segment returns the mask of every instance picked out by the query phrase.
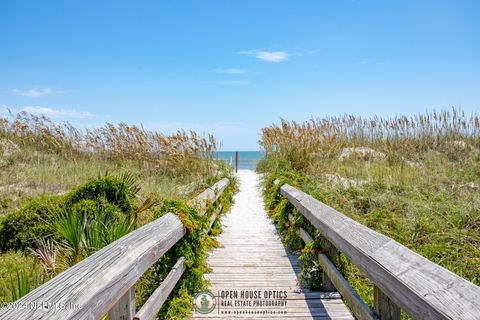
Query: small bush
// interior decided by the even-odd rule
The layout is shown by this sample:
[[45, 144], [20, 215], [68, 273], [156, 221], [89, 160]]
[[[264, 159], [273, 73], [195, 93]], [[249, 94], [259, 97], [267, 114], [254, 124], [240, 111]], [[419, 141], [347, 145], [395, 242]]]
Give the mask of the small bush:
[[101, 205], [103, 204], [111, 204], [117, 206], [123, 213], [130, 213], [133, 209], [133, 202], [135, 195], [135, 191], [127, 181], [121, 177], [110, 176], [107, 176], [94, 179], [90, 179], [84, 184], [70, 191], [66, 201], [67, 205], [73, 205], [84, 200], [93, 200]]
[[85, 216], [87, 221], [99, 220], [98, 222], [111, 225], [117, 222], [123, 221], [125, 217], [130, 218], [135, 211], [135, 196], [138, 188], [132, 179], [127, 175], [119, 177], [106, 176], [88, 180], [85, 184], [74, 189], [64, 196], [43, 196], [29, 200], [22, 208], [4, 216], [0, 223], [0, 251], [15, 250], [24, 250], [28, 247], [35, 247], [35, 239], [48, 238], [56, 240], [62, 239], [61, 235], [55, 225], [56, 218], [66, 210], [78, 216]]
[[216, 222], [210, 235], [204, 232], [210, 220], [213, 209], [221, 203], [223, 212], [229, 209], [233, 201], [233, 194], [236, 190], [235, 179], [231, 179], [229, 187], [223, 192], [218, 202], [210, 207], [204, 215], [200, 216], [198, 210], [194, 208], [188, 203], [179, 199], [165, 200], [160, 207], [155, 209], [153, 219], [157, 219], [169, 212], [174, 212], [181, 219], [188, 233], [181, 239], [147, 271], [136, 286], [137, 298], [137, 305], [141, 306], [150, 295], [162, 282], [180, 257], [185, 257], [186, 270], [176, 285], [169, 298], [164, 304], [158, 315], [159, 319], [185, 319], [189, 317], [192, 311], [192, 295], [207, 288], [208, 283], [202, 276], [209, 271], [206, 262], [208, 251], [218, 244], [211, 235], [220, 233], [218, 222]]
[[55, 196], [42, 196], [38, 198], [29, 200], [21, 209], [4, 216], [0, 223], [0, 250], [5, 251], [13, 249], [16, 250], [24, 250], [35, 245], [35, 238], [56, 238], [54, 229], [51, 224], [53, 217], [63, 206], [63, 197]]

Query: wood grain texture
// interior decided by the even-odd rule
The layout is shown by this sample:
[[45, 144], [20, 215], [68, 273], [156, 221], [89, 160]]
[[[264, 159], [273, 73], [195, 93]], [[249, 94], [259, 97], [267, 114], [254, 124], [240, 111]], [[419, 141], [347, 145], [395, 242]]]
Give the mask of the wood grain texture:
[[223, 192], [228, 186], [230, 182], [227, 178], [224, 178], [219, 181], [210, 187], [205, 190], [194, 198], [191, 202], [192, 205], [198, 205], [199, 209], [201, 215], [204, 215], [207, 210], [208, 204], [216, 202]]
[[[180, 219], [174, 213], [168, 213], [162, 217], [130, 233], [100, 250], [57, 276], [17, 301], [18, 305], [48, 304], [56, 306], [57, 310], [42, 308], [0, 309], [0, 319], [98, 319], [109, 311], [109, 315], [115, 319], [131, 318], [135, 311], [133, 286], [148, 268], [154, 263], [184, 235], [186, 231]], [[195, 198], [205, 210], [207, 205], [216, 201], [229, 184], [229, 180], [224, 178], [203, 192]], [[173, 270], [176, 280], [173, 284], [168, 282], [164, 286], [175, 285], [182, 273], [176, 279], [180, 269], [184, 268], [183, 264], [177, 269]]]
[[[240, 191], [236, 196], [231, 212], [221, 216], [221, 221], [223, 233], [216, 237], [221, 246], [213, 250], [207, 261], [213, 272], [204, 276], [210, 281], [210, 290], [217, 298], [223, 290], [245, 291], [252, 290], [287, 290], [287, 314], [281, 314], [273, 316], [265, 315], [254, 316], [255, 319], [266, 319], [270, 318], [281, 319], [353, 319], [347, 308], [343, 303], [338, 293], [313, 292], [303, 288], [299, 285], [298, 276], [300, 269], [298, 265], [298, 254], [291, 253], [284, 247], [273, 222], [268, 218], [258, 185], [260, 181], [258, 175], [252, 172], [247, 173], [241, 170], [239, 174]], [[252, 318], [252, 314], [230, 315], [220, 314], [216, 310], [209, 314], [203, 315], [195, 312], [192, 319], [215, 319]]]
[[374, 305], [376, 313], [379, 315], [380, 319], [385, 320], [401, 320], [401, 311], [399, 307], [393, 303], [389, 297], [384, 294], [378, 287], [374, 285]]
[[222, 211], [222, 204], [219, 204], [217, 208], [212, 214], [210, 218], [209, 225], [206, 231], [204, 231], [208, 234], [210, 231], [214, 223], [220, 215]]
[[[97, 319], [106, 314], [123, 295], [133, 286], [143, 273], [169, 249], [185, 234], [185, 229], [179, 218], [171, 212], [162, 217], [130, 233], [100, 250], [57, 276], [17, 301], [21, 304], [38, 303], [55, 303], [59, 306], [64, 305], [68, 307], [55, 312], [42, 309], [0, 310], [0, 319], [27, 319], [31, 320], [40, 319]], [[82, 309], [75, 309], [70, 305], [79, 305]]]
[[[334, 268], [337, 263], [337, 251], [335, 247], [328, 240], [324, 240], [323, 248], [325, 252], [325, 256], [328, 257], [329, 261], [330, 261], [333, 268]], [[323, 291], [336, 291], [336, 288], [333, 282], [330, 278], [326, 272], [324, 272], [322, 276], [322, 287]]]
[[472, 283], [460, 277], [414, 252], [390, 238], [364, 226], [301, 191], [286, 184], [281, 187], [281, 193], [338, 249], [342, 252], [388, 296], [393, 302], [404, 310], [412, 317], [418, 319], [478, 319], [480, 312], [480, 288]]
[[[336, 269], [335, 265], [327, 254], [321, 253], [318, 256], [320, 265], [323, 271], [323, 282], [327, 279], [331, 287], [323, 291], [332, 292], [338, 290], [347, 305], [351, 310], [355, 317], [360, 320], [375, 320], [380, 319], [365, 303], [354, 289], [350, 285], [340, 272]], [[299, 227], [298, 234], [306, 244], [313, 242], [313, 238], [303, 229]], [[288, 214], [288, 219], [292, 222], [294, 218], [292, 214]], [[329, 243], [330, 248], [326, 249], [328, 251], [332, 249], [333, 245]], [[337, 254], [331, 251], [332, 256]]]
[[156, 318], [157, 314], [175, 286], [178, 281], [181, 277], [185, 270], [185, 258], [181, 257], [176, 263], [165, 279], [163, 281], [160, 286], [156, 289], [133, 318], [133, 320], [152, 320]]
[[324, 273], [326, 273], [328, 277], [336, 289], [342, 296], [345, 302], [349, 307], [352, 311], [356, 318], [360, 320], [365, 320], [378, 319], [378, 316], [369, 308], [339, 271], [335, 267], [333, 264], [325, 254], [319, 254], [319, 263], [322, 268]]
[[135, 313], [136, 300], [135, 299], [135, 288], [131, 287], [108, 312], [109, 320], [128, 320], [132, 319], [132, 318]]

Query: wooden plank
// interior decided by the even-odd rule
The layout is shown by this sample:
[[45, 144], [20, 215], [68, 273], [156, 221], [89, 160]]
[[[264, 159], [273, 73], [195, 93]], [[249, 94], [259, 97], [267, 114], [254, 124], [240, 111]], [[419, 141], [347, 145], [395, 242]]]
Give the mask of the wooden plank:
[[388, 296], [397, 305], [403, 309], [414, 318], [445, 319], [477, 319], [480, 312], [480, 288], [472, 283], [437, 265], [388, 237], [366, 227], [358, 223], [301, 191], [284, 184], [281, 188], [281, 194], [287, 197], [292, 204], [338, 249], [342, 252]]
[[211, 229], [211, 228], [217, 217], [217, 216], [216, 212], [213, 212], [211, 216], [207, 230], [205, 232], [208, 234]]
[[131, 287], [120, 299], [113, 307], [108, 313], [109, 320], [130, 320], [135, 313], [135, 288]]
[[[327, 273], [323, 271], [322, 278], [322, 287], [323, 291], [328, 292], [332, 292], [336, 291], [335, 285], [330, 279]], [[324, 250], [332, 262], [332, 265], [335, 266], [336, 256], [336, 250], [334, 246], [329, 242], [325, 240], [326, 244]], [[306, 244], [313, 242], [313, 238], [309, 235], [307, 231], [300, 227], [296, 230], [298, 235], [303, 241]], [[288, 218], [292, 223], [294, 219], [292, 214], [288, 214]]]
[[231, 284], [232, 286], [257, 287], [261, 286], [266, 288], [271, 287], [276, 287], [281, 286], [298, 288], [298, 279], [276, 279], [272, 278], [270, 281], [267, 279], [257, 280], [259, 279], [238, 279], [237, 281], [230, 279], [211, 279], [209, 283], [213, 286], [222, 287], [220, 286]]
[[226, 248], [227, 247], [219, 247], [212, 250], [213, 254], [224, 251], [227, 252], [243, 254], [246, 253], [264, 253], [281, 254], [283, 255], [288, 254], [292, 254], [287, 250], [283, 247], [275, 248], [267, 248], [255, 246], [233, 246], [233, 245]]
[[214, 269], [214, 273], [221, 273], [225, 274], [238, 273], [246, 274], [249, 273], [265, 273], [265, 274], [273, 272], [280, 274], [283, 273], [290, 273], [292, 272], [301, 273], [301, 267], [283, 266], [262, 267], [258, 266], [250, 266], [233, 269], [229, 267], [216, 266]]
[[[323, 278], [324, 284], [322, 289], [326, 292], [333, 292], [338, 290], [356, 317], [361, 320], [368, 319], [378, 319], [377, 315], [370, 309], [348, 282], [337, 269], [327, 254], [319, 254], [319, 263], [323, 271]], [[312, 237], [303, 229], [299, 227], [298, 234], [306, 244], [313, 241]], [[334, 248], [331, 243], [327, 242], [326, 252], [330, 252], [330, 255], [336, 257], [336, 252], [331, 248]], [[293, 215], [289, 214], [288, 219], [293, 222]]]
[[219, 280], [232, 281], [232, 282], [245, 280], [246, 281], [259, 281], [264, 279], [268, 276], [273, 281], [290, 280], [295, 281], [298, 279], [296, 275], [291, 273], [283, 274], [270, 273], [268, 275], [264, 273], [262, 274], [226, 274], [210, 273], [205, 275], [206, 279], [214, 281]]
[[227, 178], [224, 178], [208, 188], [198, 195], [191, 201], [191, 205], [195, 205], [199, 206], [200, 215], [204, 215], [207, 210], [208, 204], [216, 202], [223, 192], [228, 186], [230, 182]]
[[297, 314], [284, 314], [276, 316], [264, 317], [262, 314], [260, 319], [258, 315], [254, 317], [250, 315], [224, 315], [219, 317], [215, 317], [210, 315], [205, 316], [197, 315], [189, 319], [207, 319], [215, 320], [238, 319], [247, 319], [251, 320], [266, 319], [287, 319], [310, 320], [353, 320], [354, 318], [350, 315], [334, 316], [333, 318], [330, 314], [319, 315]]
[[[222, 247], [214, 249], [207, 261], [213, 272], [204, 276], [210, 281], [210, 291], [218, 297], [221, 291], [239, 290], [266, 290], [287, 291], [287, 315], [279, 315], [272, 318], [281, 319], [316, 319], [321, 315], [329, 319], [353, 319], [337, 292], [333, 293], [313, 292], [309, 290], [300, 288], [297, 276], [300, 272], [298, 265], [298, 254], [293, 254], [285, 248], [272, 222], [268, 217], [264, 208], [261, 195], [258, 191], [252, 192], [252, 188], [258, 188], [252, 182], [242, 180], [244, 174], [243, 170], [239, 173], [240, 191], [235, 197], [235, 204], [230, 213], [221, 217], [221, 221], [224, 232], [216, 238]], [[193, 318], [211, 318], [217, 316], [223, 319], [236, 318], [236, 316], [215, 314], [217, 310], [205, 316], [195, 313]], [[252, 318], [252, 315], [239, 315], [238, 319]], [[271, 318], [267, 315], [261, 315], [254, 318]], [[327, 299], [324, 304], [320, 299]], [[257, 308], [252, 306], [250, 310]]]
[[[324, 240], [324, 245], [323, 245], [326, 257], [330, 260], [331, 263], [334, 268], [337, 262], [337, 253], [336, 249], [328, 240]], [[323, 291], [329, 292], [330, 291], [336, 291], [336, 288], [334, 284], [326, 272], [323, 272], [322, 277], [322, 287]]]
[[319, 263], [323, 271], [328, 277], [333, 284], [336, 289], [341, 294], [347, 305], [352, 311], [356, 318], [363, 320], [378, 319], [377, 315], [369, 308], [338, 270], [325, 254], [319, 254]]
[[222, 204], [219, 204], [217, 209], [213, 212], [211, 217], [210, 220], [209, 225], [206, 232], [207, 234], [211, 229], [215, 221], [220, 215], [222, 211]]
[[297, 231], [298, 236], [307, 244], [313, 242], [313, 238], [302, 228], [300, 226]]
[[223, 192], [228, 186], [230, 181], [226, 178], [224, 178], [219, 181], [195, 197], [196, 200], [204, 200], [202, 201], [208, 200], [213, 203], [214, 202], [218, 199]]
[[[224, 261], [209, 261], [209, 265], [212, 267], [236, 267], [234, 268], [243, 267], [265, 267], [286, 266], [284, 267], [290, 266], [290, 262], [286, 261], [278, 262], [280, 261], [274, 262], [276, 263], [270, 262], [253, 262], [255, 261], [250, 262], [246, 261], [242, 262], [234, 262], [226, 260]], [[299, 265], [295, 264], [294, 267]]]
[[54, 312], [43, 308], [0, 309], [0, 319], [96, 319], [107, 313], [114, 305], [135, 283], [146, 270], [155, 262], [185, 234], [185, 229], [179, 218], [171, 212], [162, 217], [130, 233], [98, 251], [31, 292], [17, 301], [21, 305], [27, 305], [31, 303], [41, 305], [45, 303], [68, 306], [68, 308], [60, 308]]
[[211, 201], [214, 202], [220, 197], [220, 196], [223, 192], [228, 186], [229, 184], [229, 180], [226, 178], [224, 178], [222, 179], [210, 187], [210, 189], [214, 191], [216, 196], [214, 200]]
[[385, 320], [400, 320], [401, 313], [399, 307], [394, 304], [392, 300], [382, 292], [378, 287], [374, 285], [374, 305], [376, 313], [379, 315], [380, 319]]
[[181, 277], [185, 270], [185, 258], [181, 257], [176, 263], [161, 284], [152, 294], [133, 318], [133, 320], [151, 320], [156, 318], [156, 316], [178, 281]]

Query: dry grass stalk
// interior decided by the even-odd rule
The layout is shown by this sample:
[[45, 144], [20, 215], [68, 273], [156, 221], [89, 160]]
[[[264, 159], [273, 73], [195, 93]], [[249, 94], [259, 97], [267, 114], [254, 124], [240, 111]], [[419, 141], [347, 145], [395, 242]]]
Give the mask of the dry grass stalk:
[[281, 119], [280, 124], [274, 124], [263, 129], [260, 144], [269, 155], [274, 155], [283, 160], [287, 160], [294, 169], [305, 169], [310, 165], [313, 158], [326, 158], [339, 155], [342, 149], [348, 147], [371, 147], [390, 155], [396, 150], [400, 150], [414, 159], [418, 158], [421, 153], [454, 144], [459, 145], [458, 141], [463, 141], [463, 144], [478, 148], [480, 135], [480, 119], [478, 114], [474, 113], [467, 115], [460, 109], [453, 108], [452, 110], [439, 112], [435, 111], [411, 117], [403, 116], [398, 116], [391, 118], [383, 118], [376, 116], [369, 118], [365, 118], [349, 115], [319, 119], [314, 119], [301, 123]]
[[201, 137], [194, 131], [188, 132], [181, 130], [171, 135], [164, 135], [160, 133], [146, 130], [142, 127], [123, 123], [116, 125], [107, 122], [103, 127], [82, 131], [67, 123], [58, 124], [43, 116], [38, 116], [22, 112], [12, 119], [0, 118], [0, 138], [7, 138], [20, 145], [34, 145], [39, 151], [55, 153], [73, 159], [80, 157], [99, 157], [114, 160], [134, 160], [154, 171], [174, 176], [184, 176], [189, 175], [198, 176], [213, 175], [213, 158], [218, 145], [213, 136]]

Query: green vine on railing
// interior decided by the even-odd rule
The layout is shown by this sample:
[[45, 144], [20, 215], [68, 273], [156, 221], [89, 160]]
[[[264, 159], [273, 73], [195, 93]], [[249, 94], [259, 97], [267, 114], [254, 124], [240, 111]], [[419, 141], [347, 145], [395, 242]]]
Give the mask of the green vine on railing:
[[[304, 180], [301, 174], [295, 175], [290, 174], [283, 176], [267, 175], [264, 181], [264, 195], [267, 208], [272, 218], [278, 226], [281, 237], [290, 251], [300, 253], [299, 260], [301, 268], [300, 279], [303, 286], [313, 290], [320, 289], [322, 285], [322, 275], [323, 273], [318, 264], [318, 253], [323, 251], [324, 238], [303, 216], [300, 212], [297, 211], [289, 201], [280, 194], [280, 189], [283, 184], [287, 183], [294, 186], [300, 186]], [[297, 231], [300, 227], [309, 233], [314, 240], [312, 243], [305, 245], [302, 239], [298, 236]], [[294, 216], [291, 222], [289, 218], [289, 215]]]
[[158, 315], [159, 319], [185, 319], [192, 313], [192, 295], [197, 292], [208, 289], [209, 282], [203, 278], [204, 274], [210, 271], [206, 262], [209, 251], [219, 245], [213, 237], [221, 232], [221, 228], [217, 218], [209, 234], [205, 233], [213, 213], [221, 203], [223, 212], [227, 212], [233, 202], [233, 195], [237, 189], [233, 178], [216, 203], [209, 206], [207, 212], [203, 215], [187, 201], [177, 199], [164, 201], [154, 212], [153, 219], [157, 219], [169, 212], [173, 212], [181, 219], [187, 230], [187, 234], [180, 240], [150, 268], [136, 285], [137, 301], [137, 306], [141, 306], [155, 289], [159, 286], [180, 257], [185, 257], [186, 270], [169, 297], [162, 307]]

